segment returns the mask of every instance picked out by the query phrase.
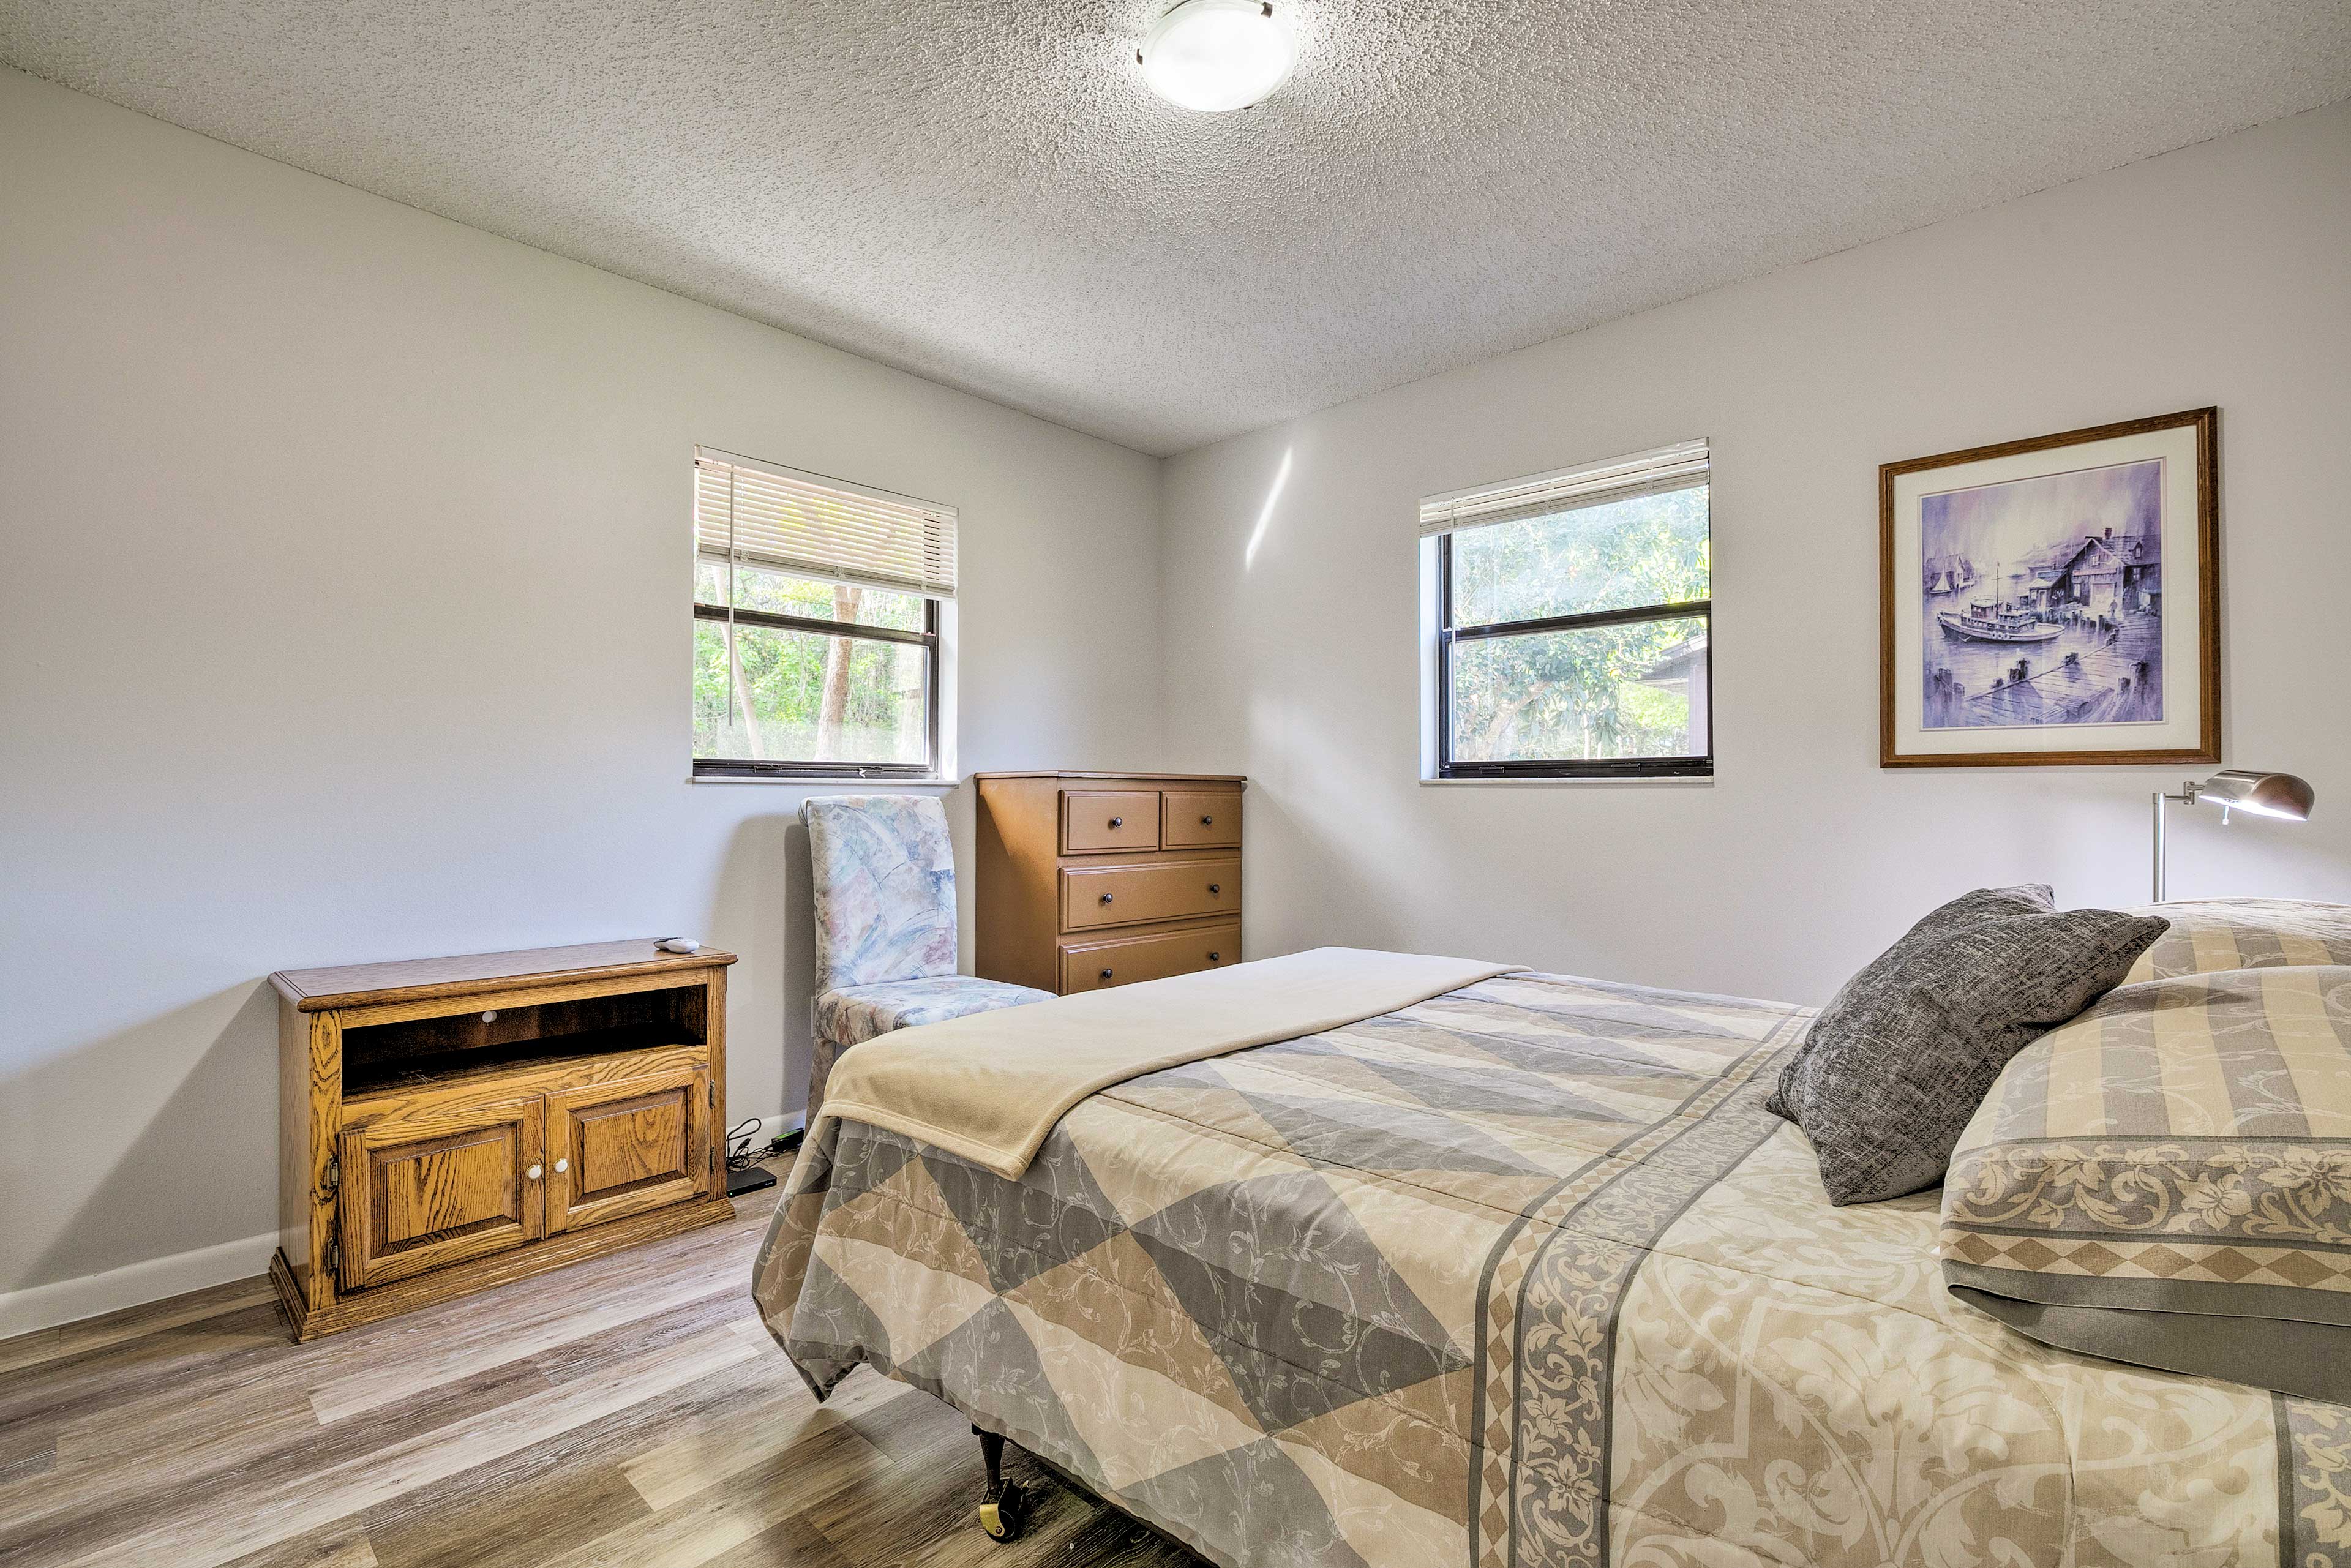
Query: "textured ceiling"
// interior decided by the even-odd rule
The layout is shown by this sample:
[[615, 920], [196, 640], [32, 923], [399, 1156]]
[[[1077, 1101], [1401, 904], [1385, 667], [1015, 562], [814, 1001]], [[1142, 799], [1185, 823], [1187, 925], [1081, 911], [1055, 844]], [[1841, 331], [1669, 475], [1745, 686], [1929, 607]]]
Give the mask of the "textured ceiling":
[[0, 0], [0, 59], [330, 178], [747, 315], [1153, 453], [1169, 453], [2351, 94], [2351, 5], [2342, 0], [1287, 0], [1303, 44], [1297, 76], [1257, 110], [1209, 118], [1164, 106], [1143, 88], [1132, 50], [1165, 0], [391, 0], [330, 5], [310, 0]]

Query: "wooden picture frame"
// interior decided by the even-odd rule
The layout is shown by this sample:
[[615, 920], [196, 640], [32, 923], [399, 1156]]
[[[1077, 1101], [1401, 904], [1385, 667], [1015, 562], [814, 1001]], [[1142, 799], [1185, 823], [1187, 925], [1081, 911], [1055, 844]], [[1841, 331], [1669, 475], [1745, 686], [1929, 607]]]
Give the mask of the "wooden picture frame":
[[1880, 467], [1881, 768], [2210, 764], [2221, 757], [2216, 408], [2209, 407], [1886, 464]]

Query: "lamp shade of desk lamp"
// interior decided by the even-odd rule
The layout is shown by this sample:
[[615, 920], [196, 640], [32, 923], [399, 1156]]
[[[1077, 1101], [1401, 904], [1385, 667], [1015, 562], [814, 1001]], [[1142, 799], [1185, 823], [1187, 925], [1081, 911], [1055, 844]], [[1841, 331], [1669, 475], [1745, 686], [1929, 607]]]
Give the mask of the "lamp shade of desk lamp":
[[2166, 810], [2168, 803], [2203, 804], [2220, 807], [2224, 826], [2232, 811], [2299, 822], [2306, 821], [2314, 804], [2314, 791], [2307, 781], [2290, 773], [2226, 768], [2200, 784], [2188, 780], [2177, 796], [2157, 791], [2153, 797], [2153, 902], [2166, 900]]

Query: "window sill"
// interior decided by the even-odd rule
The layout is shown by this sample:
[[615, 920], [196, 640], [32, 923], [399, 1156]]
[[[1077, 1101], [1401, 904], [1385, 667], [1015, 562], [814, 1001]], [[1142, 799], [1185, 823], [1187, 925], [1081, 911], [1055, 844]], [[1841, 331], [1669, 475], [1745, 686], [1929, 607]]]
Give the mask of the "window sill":
[[1716, 781], [1714, 774], [1689, 776], [1608, 777], [1579, 776], [1506, 778], [1451, 778], [1422, 777], [1418, 781], [1423, 787], [1510, 788], [1579, 788], [1583, 787], [1629, 788], [1710, 789]]
[[852, 785], [868, 793], [885, 793], [899, 790], [949, 790], [958, 787], [960, 780], [949, 779], [922, 779], [897, 777], [825, 776], [690, 775], [686, 782], [696, 785], [749, 785], [765, 787], [813, 788], [831, 789]]

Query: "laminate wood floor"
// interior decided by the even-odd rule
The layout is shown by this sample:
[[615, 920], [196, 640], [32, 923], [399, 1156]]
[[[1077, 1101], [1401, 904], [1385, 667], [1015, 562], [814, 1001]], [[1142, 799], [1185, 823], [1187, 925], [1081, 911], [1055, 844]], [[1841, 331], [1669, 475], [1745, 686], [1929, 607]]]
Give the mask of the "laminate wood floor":
[[1007, 1461], [1038, 1502], [1026, 1535], [999, 1546], [976, 1526], [982, 1468], [967, 1423], [935, 1399], [862, 1369], [820, 1406], [758, 1321], [748, 1297], [749, 1264], [776, 1189], [740, 1199], [736, 1220], [297, 1347], [263, 1278], [0, 1343], [0, 1564], [19, 1568], [122, 1563], [150, 1568], [549, 1568], [807, 1565], [810, 1568], [1188, 1568], [1194, 1560], [1011, 1455]]

